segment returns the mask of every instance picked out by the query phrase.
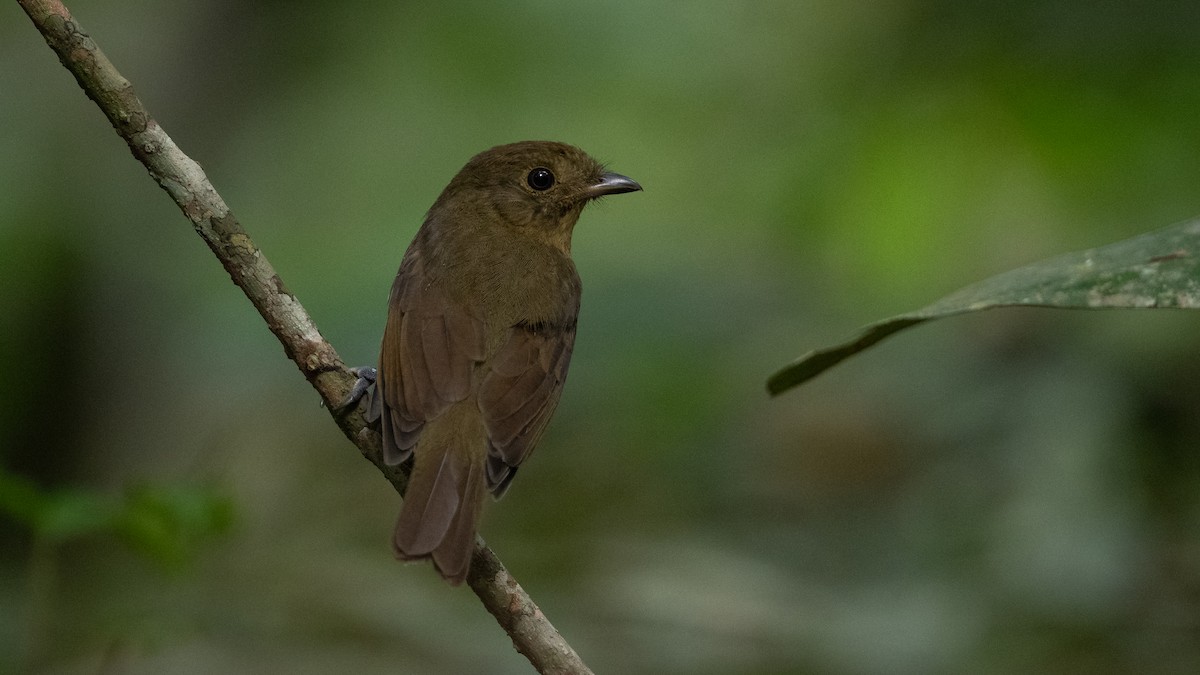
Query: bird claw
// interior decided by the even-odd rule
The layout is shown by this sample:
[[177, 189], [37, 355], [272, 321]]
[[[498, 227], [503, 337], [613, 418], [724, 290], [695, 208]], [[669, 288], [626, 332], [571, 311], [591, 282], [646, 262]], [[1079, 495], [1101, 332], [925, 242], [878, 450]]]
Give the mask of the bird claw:
[[376, 368], [370, 367], [356, 367], [350, 369], [350, 372], [356, 375], [357, 379], [350, 391], [334, 410], [335, 412], [340, 413], [344, 412], [359, 402], [367, 393], [370, 388], [375, 384], [377, 377], [377, 372]]

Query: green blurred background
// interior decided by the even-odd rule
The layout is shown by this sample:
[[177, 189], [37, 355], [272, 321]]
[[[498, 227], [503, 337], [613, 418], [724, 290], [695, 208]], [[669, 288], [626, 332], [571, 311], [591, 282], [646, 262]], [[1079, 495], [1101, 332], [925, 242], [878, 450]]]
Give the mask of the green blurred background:
[[[495, 144], [536, 137], [574, 142], [647, 188], [588, 208], [573, 245], [586, 290], [571, 377], [556, 419], [510, 495], [487, 512], [482, 533], [593, 669], [609, 673], [1196, 672], [1200, 650], [1200, 315], [1187, 312], [999, 311], [918, 328], [774, 401], [765, 396], [765, 377], [797, 355], [980, 278], [1052, 254], [1106, 243], [1200, 214], [1199, 5], [1193, 2], [631, 2], [69, 2], [70, 6], [180, 146], [200, 164], [348, 364], [374, 364], [389, 285], [406, 245], [438, 191], [471, 155]], [[0, 14], [0, 534], [0, 672], [95, 673], [529, 672], [527, 664], [467, 589], [448, 589], [429, 568], [394, 563], [387, 542], [399, 498], [343, 438], [249, 304], [12, 2]]]

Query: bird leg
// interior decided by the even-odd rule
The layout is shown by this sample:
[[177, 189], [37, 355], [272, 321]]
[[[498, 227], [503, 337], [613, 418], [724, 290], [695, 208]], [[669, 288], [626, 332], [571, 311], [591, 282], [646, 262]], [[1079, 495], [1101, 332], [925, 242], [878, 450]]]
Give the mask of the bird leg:
[[[337, 413], [343, 413], [358, 403], [375, 384], [377, 377], [376, 367], [355, 367], [350, 369], [350, 372], [356, 375], [357, 379], [350, 391], [333, 411]], [[372, 391], [372, 397], [365, 415], [367, 422], [372, 424], [379, 419], [381, 412], [377, 394]]]

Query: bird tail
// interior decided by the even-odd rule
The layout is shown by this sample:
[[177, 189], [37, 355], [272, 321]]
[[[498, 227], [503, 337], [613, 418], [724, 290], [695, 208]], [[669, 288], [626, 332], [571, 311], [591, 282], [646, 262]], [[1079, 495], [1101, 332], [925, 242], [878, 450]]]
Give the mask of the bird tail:
[[[439, 574], [453, 585], [461, 585], [468, 573], [486, 489], [482, 425], [473, 406], [460, 405], [453, 407], [434, 423], [425, 429], [415, 450], [415, 462], [394, 532], [393, 549], [397, 558], [408, 561], [430, 559]], [[468, 415], [475, 419], [460, 419]]]

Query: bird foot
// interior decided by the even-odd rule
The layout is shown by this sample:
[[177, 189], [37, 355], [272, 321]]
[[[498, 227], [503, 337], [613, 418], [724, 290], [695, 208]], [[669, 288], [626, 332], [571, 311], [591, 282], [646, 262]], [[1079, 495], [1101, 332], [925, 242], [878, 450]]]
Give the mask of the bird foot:
[[[349, 393], [339, 404], [334, 411], [338, 413], [345, 412], [359, 402], [367, 393], [375, 383], [377, 378], [377, 369], [372, 367], [356, 367], [349, 369], [357, 378]], [[380, 417], [376, 405], [369, 405], [366, 414], [367, 422], [373, 422]]]

